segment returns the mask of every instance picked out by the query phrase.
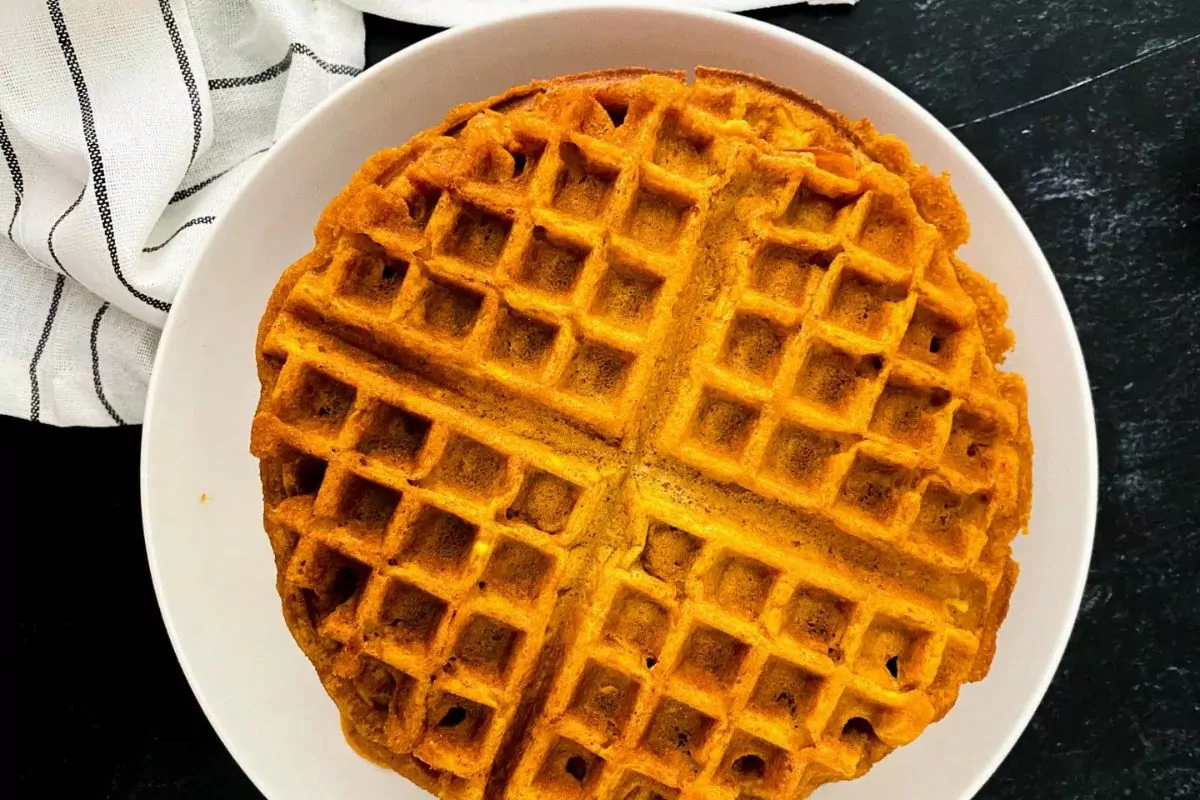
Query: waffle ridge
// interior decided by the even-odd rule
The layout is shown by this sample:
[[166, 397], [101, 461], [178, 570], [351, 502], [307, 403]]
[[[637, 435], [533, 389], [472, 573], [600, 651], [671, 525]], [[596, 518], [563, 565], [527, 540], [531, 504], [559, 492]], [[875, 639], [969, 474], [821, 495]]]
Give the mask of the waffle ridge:
[[695, 76], [628, 69], [542, 81], [451, 112], [442, 125], [368, 161], [320, 220], [314, 250], [284, 273], [261, 324], [257, 349], [262, 395], [252, 434], [286, 622], [341, 711], [348, 741], [443, 798], [602, 798], [606, 800], [802, 798], [829, 781], [854, 778], [950, 710], [963, 683], [985, 677], [1017, 572], [1009, 543], [1029, 518], [1031, 448], [1021, 378], [995, 368], [1010, 345], [1000, 293], [955, 257], [967, 225], [946, 181], [913, 164], [902, 144], [754, 76], [698, 67]]

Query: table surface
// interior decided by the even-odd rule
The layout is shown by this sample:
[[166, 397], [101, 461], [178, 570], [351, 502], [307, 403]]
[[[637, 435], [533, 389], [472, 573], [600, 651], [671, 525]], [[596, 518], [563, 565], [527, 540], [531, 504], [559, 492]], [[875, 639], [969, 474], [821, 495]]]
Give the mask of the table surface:
[[[857, 8], [781, 8], [753, 15], [827, 44], [884, 76], [949, 124], [1009, 193], [1042, 245], [1072, 310], [1090, 370], [1101, 456], [1100, 510], [1093, 564], [1078, 623], [1058, 675], [1029, 728], [979, 798], [1197, 798], [1200, 794], [1200, 498], [1194, 483], [1200, 472], [1200, 309], [1200, 4], [1192, 0], [912, 0], [863, 0]], [[3, 619], [13, 665], [6, 702], [14, 745], [4, 771], [13, 797], [136, 798], [258, 798], [258, 793], [225, 751], [190, 693], [165, 635], [146, 566], [140, 523], [137, 473], [140, 428], [58, 430], [0, 418], [0, 437], [15, 454], [4, 482], [9, 508], [31, 494], [51, 513], [52, 526], [38, 530], [8, 518], [5, 560], [21, 576]], [[433, 33], [431, 29], [368, 18], [368, 63]], [[46, 551], [67, 548], [60, 562]]]

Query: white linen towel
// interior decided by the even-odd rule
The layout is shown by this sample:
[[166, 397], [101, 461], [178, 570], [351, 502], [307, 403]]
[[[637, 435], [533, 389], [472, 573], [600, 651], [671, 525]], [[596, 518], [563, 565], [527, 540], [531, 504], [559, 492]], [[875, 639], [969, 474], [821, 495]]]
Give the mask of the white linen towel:
[[[360, 72], [364, 58], [363, 10], [427, 24], [451, 25], [522, 7], [565, 5], [572, 0], [7, 0], [0, 4], [0, 227], [0, 412], [58, 425], [105, 425], [141, 422], [155, 346], [181, 278], [196, 259], [221, 211], [273, 142], [320, 101]], [[736, 10], [784, 4], [779, 0], [690, 0], [695, 5]]]

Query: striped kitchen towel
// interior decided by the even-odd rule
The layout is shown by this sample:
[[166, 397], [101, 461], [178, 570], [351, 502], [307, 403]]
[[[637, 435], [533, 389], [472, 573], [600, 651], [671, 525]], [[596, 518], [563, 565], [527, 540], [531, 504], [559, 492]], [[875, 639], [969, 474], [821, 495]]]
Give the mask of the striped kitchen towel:
[[[363, 10], [434, 24], [453, 24], [520, 7], [543, 7], [571, 0], [3, 0], [0, 4], [0, 232], [0, 413], [61, 425], [106, 425], [140, 422], [155, 347], [181, 278], [195, 261], [217, 218], [273, 142], [316, 104], [360, 72], [364, 59]], [[690, 0], [693, 4], [737, 10], [780, 4], [769, 0]]]

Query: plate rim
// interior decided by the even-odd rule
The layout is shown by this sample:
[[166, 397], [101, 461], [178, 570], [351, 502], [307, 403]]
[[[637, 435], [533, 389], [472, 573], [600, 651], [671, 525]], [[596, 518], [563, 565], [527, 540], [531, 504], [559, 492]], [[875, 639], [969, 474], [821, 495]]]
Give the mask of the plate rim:
[[[359, 74], [319, 103], [277, 139], [230, 198], [226, 208], [234, 208], [270, 162], [319, 115], [356, 89], [358, 85], [390, 69], [395, 62], [415, 57], [429, 49], [453, 45], [454, 41], [483, 29], [532, 18], [617, 11], [635, 11], [706, 19], [712, 22], [740, 27], [804, 50], [874, 86], [917, 117], [947, 147], [975, 169], [984, 186], [1034, 258], [1035, 273], [1048, 290], [1052, 304], [1068, 329], [1071, 360], [1084, 390], [1081, 394], [1086, 414], [1083, 461], [1086, 500], [1080, 517], [1087, 535], [1082, 543], [1080, 570], [1068, 594], [1070, 617], [1060, 630], [1047, 665], [1006, 737], [979, 769], [965, 797], [974, 797], [1008, 756], [1036, 713], [1061, 665], [1062, 659], [1077, 622], [1093, 556], [1099, 492], [1098, 441], [1091, 385], [1077, 329], [1058, 282], [1040, 245], [1010, 198], [980, 160], [939, 119], [912, 98], [878, 74], [841, 53], [808, 37], [768, 23], [724, 11], [634, 0], [583, 3], [560, 8], [537, 8], [494, 15], [476, 23], [444, 30], [396, 52]], [[139, 460], [139, 485], [143, 534], [155, 598], [176, 659], [204, 715], [239, 768], [265, 797], [279, 800], [256, 769], [251, 769], [235, 751], [187, 657], [173, 618], [166, 603], [152, 528], [149, 494], [160, 387], [161, 364], [183, 324], [181, 314], [167, 317], [155, 356], [148, 387]], [[222, 235], [231, 217], [227, 214], [221, 217], [181, 281], [175, 300], [185, 297], [207, 252]]]

